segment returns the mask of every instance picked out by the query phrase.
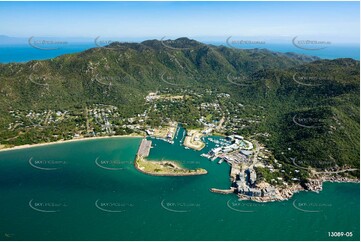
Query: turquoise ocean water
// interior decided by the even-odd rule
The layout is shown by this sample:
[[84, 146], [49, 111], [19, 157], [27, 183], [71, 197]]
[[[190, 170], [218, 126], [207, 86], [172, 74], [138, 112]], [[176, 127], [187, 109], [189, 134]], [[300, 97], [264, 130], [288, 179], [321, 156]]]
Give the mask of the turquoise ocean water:
[[[140, 173], [132, 166], [141, 138], [114, 138], [83, 141], [30, 148], [26, 149], [0, 152], [0, 240], [289, 240], [359, 240], [360, 214], [359, 184], [326, 183], [321, 193], [301, 192], [288, 201], [261, 204], [247, 201], [238, 201], [235, 195], [225, 195], [210, 193], [209, 188], [228, 188], [230, 184], [228, 175], [230, 167], [226, 163], [218, 164], [200, 156], [201, 152], [185, 149], [180, 145], [184, 130], [180, 129], [173, 145], [154, 138], [149, 159], [159, 160], [169, 159], [178, 161], [188, 168], [201, 167], [207, 169], [209, 173], [203, 176], [183, 177], [156, 177]], [[352, 236], [329, 237], [327, 232], [352, 232]], [[209, 141], [203, 153], [215, 145]]]
[[[0, 153], [0, 240], [359, 240], [360, 214], [359, 184], [325, 183], [322, 193], [301, 192], [288, 201], [262, 204], [250, 202], [239, 202], [234, 195], [222, 195], [209, 192], [212, 187], [225, 189], [229, 187], [229, 166], [225, 163], [219, 165], [200, 156], [200, 152], [185, 149], [179, 145], [184, 133], [181, 128], [173, 145], [160, 140], [153, 140], [153, 148], [149, 158], [157, 160], [170, 159], [178, 161], [188, 168], [203, 167], [209, 172], [206, 176], [186, 177], [156, 177], [139, 173], [133, 166], [134, 157], [141, 139], [137, 138], [117, 138], [83, 141], [9, 151]], [[95, 47], [93, 43], [84, 43], [53, 50], [41, 50], [33, 48], [26, 44], [14, 46], [0, 45], [0, 63], [21, 62], [53, 58], [60, 55], [74, 53]], [[279, 52], [293, 52], [317, 56], [328, 59], [347, 57], [359, 60], [360, 52], [358, 46], [331, 46], [323, 50], [311, 51], [303, 50], [287, 45], [261, 46]], [[329, 237], [328, 232], [344, 232], [342, 237]], [[209, 142], [203, 153], [215, 146]]]
[[[87, 42], [85, 43], [70, 43], [53, 50], [43, 50], [35, 48], [26, 43], [22, 44], [0, 44], [0, 63], [21, 62], [25, 62], [33, 60], [41, 60], [53, 58], [65, 54], [77, 53], [88, 49], [98, 47], [94, 42]], [[265, 48], [272, 51], [283, 52], [296, 52], [294, 53], [316, 56], [324, 59], [347, 58], [352, 58], [356, 60], [360, 60], [360, 50], [359, 45], [354, 44], [344, 45], [339, 44], [327, 46], [327, 48], [318, 50], [306, 50], [298, 48], [291, 44], [277, 44], [269, 43], [271, 44], [257, 45], [235, 45], [234, 48], [245, 48], [249, 49], [254, 48]], [[209, 44], [229, 46], [224, 42], [204, 42]]]

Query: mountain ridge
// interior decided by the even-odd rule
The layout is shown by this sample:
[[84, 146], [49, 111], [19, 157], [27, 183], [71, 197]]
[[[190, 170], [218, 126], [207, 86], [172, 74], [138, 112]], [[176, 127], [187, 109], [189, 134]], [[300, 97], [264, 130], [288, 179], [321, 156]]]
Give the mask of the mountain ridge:
[[[204, 101], [208, 91], [215, 93], [229, 93], [233, 99], [226, 102], [213, 95], [214, 99], [222, 103], [225, 107], [237, 110], [234, 106], [241, 102], [249, 109], [225, 115], [231, 120], [232, 116], [247, 115], [249, 120], [251, 116], [263, 114], [265, 118], [257, 123], [246, 128], [240, 127], [230, 132], [236, 132], [252, 135], [263, 132], [272, 134], [268, 140], [259, 138], [273, 150], [277, 159], [282, 159], [282, 153], [289, 148], [308, 152], [308, 158], [326, 159], [329, 154], [338, 161], [338, 165], [347, 164], [358, 167], [359, 148], [355, 144], [359, 143], [359, 78], [359, 61], [348, 58], [328, 60], [290, 53], [279, 53], [261, 49], [245, 50], [209, 45], [185, 38], [175, 40], [150, 40], [139, 43], [112, 43], [104, 47], [93, 48], [80, 53], [63, 55], [49, 60], [4, 64], [0, 64], [0, 115], [0, 129], [1, 143], [10, 144], [25, 141], [12, 141], [8, 126], [13, 119], [8, 112], [15, 110], [83, 109], [89, 106], [101, 103], [118, 106], [122, 111], [122, 115], [128, 118], [142, 113], [147, 104], [144, 99], [148, 93], [156, 91], [176, 93], [193, 92], [193, 101], [186, 101], [180, 105], [196, 115], [180, 117], [178, 121], [196, 126], [199, 109], [198, 97]], [[351, 142], [352, 151], [336, 152], [331, 150], [330, 145], [334, 145], [335, 150], [347, 149], [347, 142]], [[318, 156], [317, 150], [312, 149], [316, 144], [326, 151]], [[291, 156], [303, 157], [300, 152], [289, 152]], [[172, 109], [168, 115], [173, 116], [177, 111]], [[316, 126], [314, 130], [301, 127]], [[35, 139], [29, 138], [30, 142], [36, 142]], [[20, 132], [28, 132], [25, 128]], [[345, 140], [337, 140], [340, 136]]]

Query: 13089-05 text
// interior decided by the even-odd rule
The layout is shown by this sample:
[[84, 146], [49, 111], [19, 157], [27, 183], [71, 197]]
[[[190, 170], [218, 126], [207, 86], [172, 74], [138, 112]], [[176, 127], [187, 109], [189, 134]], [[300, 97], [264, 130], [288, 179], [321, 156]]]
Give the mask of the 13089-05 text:
[[331, 237], [352, 237], [353, 235], [353, 233], [351, 232], [328, 232], [328, 236]]

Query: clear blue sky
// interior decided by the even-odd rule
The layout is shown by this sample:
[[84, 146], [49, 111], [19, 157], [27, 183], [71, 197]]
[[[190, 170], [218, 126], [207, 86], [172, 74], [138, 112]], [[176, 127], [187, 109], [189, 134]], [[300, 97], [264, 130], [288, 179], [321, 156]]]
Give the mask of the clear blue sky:
[[146, 38], [151, 37], [160, 38], [164, 36], [171, 37], [205, 37], [214, 38], [220, 36], [264, 36], [277, 38], [288, 36], [306, 36], [339, 42], [350, 42], [359, 43], [360, 29], [360, 23], [359, 2], [0, 2], [0, 35], [5, 35], [19, 37], [40, 36], [59, 37], [93, 37], [97, 36], [108, 37], [137, 37]]

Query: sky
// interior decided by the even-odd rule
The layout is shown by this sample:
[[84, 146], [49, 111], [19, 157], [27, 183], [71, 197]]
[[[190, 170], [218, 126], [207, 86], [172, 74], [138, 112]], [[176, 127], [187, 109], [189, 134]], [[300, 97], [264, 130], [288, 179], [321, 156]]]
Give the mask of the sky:
[[186, 37], [198, 39], [216, 40], [225, 36], [242, 36], [251, 38], [278, 39], [294, 36], [311, 37], [315, 39], [331, 41], [335, 43], [359, 43], [360, 37], [360, 11], [359, 2], [0, 2], [0, 35], [19, 37], [41, 36], [45, 37], [81, 37], [92, 38], [99, 36], [113, 38], [161, 38], [165, 36], [169, 38]]

